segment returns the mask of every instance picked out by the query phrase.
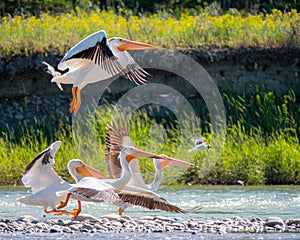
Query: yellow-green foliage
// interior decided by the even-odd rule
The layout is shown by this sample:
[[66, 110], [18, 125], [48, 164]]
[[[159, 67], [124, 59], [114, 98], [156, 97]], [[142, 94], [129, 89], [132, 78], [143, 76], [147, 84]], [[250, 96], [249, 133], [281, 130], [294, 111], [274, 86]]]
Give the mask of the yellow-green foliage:
[[45, 52], [57, 50], [62, 54], [81, 39], [98, 30], [103, 29], [107, 31], [109, 37], [114, 36], [119, 36], [162, 46], [169, 48], [180, 48], [204, 46], [215, 46], [222, 47], [227, 46], [231, 47], [248, 46], [270, 47], [274, 46], [287, 45], [299, 46], [300, 40], [300, 19], [299, 14], [295, 11], [283, 13], [275, 9], [272, 14], [242, 16], [238, 13], [232, 14], [228, 13], [220, 16], [211, 16], [206, 12], [196, 15], [182, 14], [179, 19], [167, 15], [159, 14], [154, 14], [150, 16], [132, 16], [125, 13], [126, 17], [116, 14], [112, 11], [97, 13], [87, 13], [79, 10], [76, 14], [72, 13], [63, 15], [53, 16], [46, 14], [41, 14], [40, 18], [32, 17], [23, 19], [20, 15], [14, 18], [8, 17], [3, 17], [0, 22], [0, 53], [4, 55], [11, 53], [24, 53]]

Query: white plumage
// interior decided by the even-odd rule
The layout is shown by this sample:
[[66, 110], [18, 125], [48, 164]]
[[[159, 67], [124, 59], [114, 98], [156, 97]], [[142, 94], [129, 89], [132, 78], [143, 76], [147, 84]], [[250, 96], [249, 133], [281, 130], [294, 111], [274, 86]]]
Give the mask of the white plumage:
[[50, 81], [55, 83], [59, 86], [62, 84], [73, 84], [72, 93], [72, 101], [70, 104], [70, 112], [77, 113], [80, 107], [81, 102], [80, 95], [80, 91], [88, 84], [108, 79], [115, 75], [121, 74], [137, 84], [146, 83], [147, 72], [145, 71], [138, 65], [127, 51], [129, 50], [153, 49], [157, 47], [148, 44], [136, 42], [121, 38], [114, 37], [107, 40], [106, 33], [105, 31], [101, 30], [90, 35], [78, 43], [68, 51], [58, 65], [58, 71], [53, 71], [48, 63], [44, 63], [48, 66], [48, 73], [49, 71], [54, 78]]
[[205, 138], [201, 137], [192, 137], [189, 139], [194, 141], [194, 146], [193, 148], [188, 150], [190, 152], [198, 152], [205, 151], [211, 148], [211, 146], [207, 145], [205, 142]]
[[[55, 206], [65, 199], [65, 196], [61, 196], [56, 194], [57, 192], [66, 190], [73, 185], [65, 181], [60, 177], [56, 173], [53, 168], [54, 164], [54, 157], [61, 144], [61, 141], [56, 141], [50, 145], [47, 149], [42, 152], [26, 167], [25, 172], [22, 178], [23, 185], [31, 188], [32, 194], [28, 196], [23, 196], [17, 200], [24, 204], [37, 206], [41, 206], [44, 208], [44, 212], [48, 213], [52, 212], [57, 215], [64, 214], [73, 215], [75, 220], [81, 209], [81, 205], [79, 201], [78, 203], [79, 209], [74, 209], [74, 211], [70, 212], [63, 210], [58, 210]], [[106, 176], [97, 170], [85, 164], [79, 159], [74, 159], [68, 162], [68, 168], [69, 172], [77, 182], [83, 177], [80, 173], [90, 174], [94, 176], [105, 178]], [[50, 210], [46, 209], [50, 206]], [[83, 198], [85, 200], [89, 200], [84, 198]]]

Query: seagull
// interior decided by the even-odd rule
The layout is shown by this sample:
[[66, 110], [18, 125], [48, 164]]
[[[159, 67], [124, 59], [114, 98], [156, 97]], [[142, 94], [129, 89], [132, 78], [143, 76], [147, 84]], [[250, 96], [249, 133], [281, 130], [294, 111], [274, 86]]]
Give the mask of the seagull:
[[81, 103], [80, 91], [88, 84], [108, 79], [116, 75], [121, 75], [137, 84], [143, 84], [147, 82], [146, 78], [149, 74], [139, 66], [127, 51], [130, 50], [137, 50], [154, 49], [158, 47], [149, 44], [137, 42], [118, 37], [114, 37], [107, 39], [107, 34], [103, 29], [90, 35], [78, 43], [69, 50], [58, 64], [58, 69], [56, 70], [48, 63], [43, 62], [48, 68], [47, 72], [51, 73], [53, 77], [51, 81], [56, 83], [61, 90], [61, 84], [73, 84], [72, 91], [72, 100], [70, 104], [70, 112], [76, 115], [79, 110]]
[[194, 148], [188, 150], [188, 152], [198, 152], [205, 151], [211, 148], [211, 146], [207, 145], [205, 142], [205, 138], [201, 137], [192, 137], [188, 139], [193, 140], [195, 145]]
[[[55, 192], [69, 189], [72, 185], [57, 175], [53, 168], [55, 162], [54, 158], [57, 151], [60, 148], [62, 141], [56, 141], [50, 145], [50, 146], [35, 157], [28, 165], [22, 178], [22, 181], [25, 187], [31, 187], [32, 194], [28, 196], [23, 196], [17, 199], [18, 202], [29, 205], [42, 206], [45, 213], [53, 213], [56, 215], [66, 214], [67, 215], [73, 215], [75, 220], [81, 209], [81, 203], [78, 201], [78, 209], [74, 209], [73, 213], [65, 210], [58, 210], [55, 206], [65, 199], [63, 198], [65, 197], [57, 196]], [[81, 174], [97, 176], [103, 178], [107, 178], [106, 175], [87, 165], [80, 160], [76, 159], [69, 161], [68, 166], [69, 173], [77, 182], [82, 178]], [[51, 209], [47, 210], [49, 206]]]

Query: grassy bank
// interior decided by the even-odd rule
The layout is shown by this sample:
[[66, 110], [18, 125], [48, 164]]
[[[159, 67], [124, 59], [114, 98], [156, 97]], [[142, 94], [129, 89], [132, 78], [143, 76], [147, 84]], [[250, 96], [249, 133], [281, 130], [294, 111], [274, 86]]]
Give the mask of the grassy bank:
[[[224, 144], [217, 159], [214, 158], [217, 146], [205, 153], [190, 153], [186, 150], [192, 147], [193, 143], [182, 137], [183, 133], [176, 121], [156, 120], [144, 112], [136, 112], [130, 120], [130, 134], [137, 146], [143, 149], [178, 157], [186, 161], [195, 163], [196, 168], [191, 170], [169, 168], [165, 171], [164, 184], [190, 183], [195, 184], [203, 183], [216, 184], [236, 184], [239, 179], [249, 185], [268, 184], [300, 184], [300, 147], [299, 143], [300, 123], [300, 110], [293, 91], [289, 92], [282, 96], [278, 96], [273, 93], [261, 94], [248, 98], [242, 97], [224, 96], [224, 101], [227, 113], [228, 127]], [[49, 129], [49, 125], [45, 125], [44, 129], [38, 130], [24, 129], [17, 139], [11, 132], [3, 132], [0, 141], [0, 184], [20, 184], [20, 179], [27, 164], [40, 152], [52, 142], [58, 139], [64, 141], [56, 156], [55, 170], [67, 180], [72, 181], [66, 169], [67, 162], [72, 158], [79, 158], [81, 150], [88, 149], [90, 156], [82, 159], [92, 165], [105, 171], [104, 156], [105, 125], [110, 122], [115, 116], [111, 105], [99, 107], [95, 122], [91, 122], [92, 126], [92, 135], [96, 136], [97, 142], [91, 137], [82, 139], [79, 145], [74, 144], [73, 132], [72, 127], [62, 122], [56, 130]], [[205, 128], [199, 129], [195, 134], [205, 136], [209, 142], [215, 136], [210, 131], [209, 122], [205, 122]], [[147, 179], [151, 179], [153, 172], [152, 162], [141, 160], [143, 171]], [[201, 174], [207, 167], [206, 163], [214, 163], [205, 176]]]
[[77, 14], [73, 13], [54, 16], [42, 13], [40, 18], [33, 17], [25, 18], [18, 16], [13, 18], [9, 17], [3, 17], [0, 21], [0, 53], [2, 57], [20, 53], [27, 54], [39, 52], [50, 52], [57, 51], [62, 54], [81, 39], [94, 32], [103, 29], [107, 31], [109, 37], [114, 36], [119, 36], [150, 43], [169, 48], [218, 47], [266, 47], [289, 46], [300, 46], [300, 27], [299, 14], [295, 11], [283, 13], [275, 9], [272, 14], [260, 15], [262, 14], [242, 16], [239, 12], [232, 12], [219, 16], [215, 16], [208, 12], [192, 15], [183, 13], [180, 17], [175, 17], [169, 14], [162, 12], [148, 16], [144, 15], [140, 16], [134, 16], [124, 11], [123, 14], [117, 15], [112, 11], [96, 13], [87, 13], [78, 9]]

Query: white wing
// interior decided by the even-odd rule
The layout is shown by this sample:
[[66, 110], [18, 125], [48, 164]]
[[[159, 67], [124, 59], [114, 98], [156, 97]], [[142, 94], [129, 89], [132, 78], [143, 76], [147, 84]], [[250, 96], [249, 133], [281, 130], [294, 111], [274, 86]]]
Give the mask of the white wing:
[[[61, 73], [56, 71], [53, 66], [52, 66], [46, 62], [44, 60], [42, 63], [47, 66], [47, 73], [51, 74], [53, 78], [60, 76], [61, 76]], [[62, 91], [63, 91], [63, 89], [60, 83], [58, 82], [56, 82], [57, 87]]]
[[104, 38], [106, 42], [106, 33], [104, 30], [100, 30], [100, 31], [94, 33], [90, 35], [78, 43], [74, 46], [68, 51], [60, 62], [59, 64], [60, 64], [66, 61], [71, 58], [72, 58], [78, 54], [83, 52], [87, 50], [88, 49], [93, 48], [100, 42], [101, 42]]
[[58, 191], [62, 191], [68, 189], [71, 185], [66, 182], [60, 182], [56, 184], [41, 190], [31, 195], [27, 196], [21, 196], [23, 197], [17, 199], [17, 201], [28, 205], [41, 206], [45, 207], [45, 208], [49, 206], [53, 209], [58, 204], [65, 199], [65, 196], [57, 196], [56, 193]]
[[124, 53], [127, 58], [128, 62], [126, 66], [123, 70], [123, 74], [125, 78], [127, 78], [132, 81], [138, 85], [147, 83], [146, 77], [150, 76], [150, 74], [148, 73], [139, 66], [127, 51], [122, 52]]
[[65, 191], [56, 192], [58, 196], [65, 195], [66, 193], [70, 193], [73, 195], [78, 195], [84, 198], [80, 198], [82, 201], [85, 198], [90, 201], [105, 201], [111, 203], [117, 203], [121, 202], [121, 201], [118, 195], [115, 190], [111, 185], [104, 182], [99, 179], [91, 177], [85, 177], [75, 184], [71, 185], [73, 186]]
[[60, 62], [58, 66], [59, 70], [65, 70], [70, 67], [68, 62], [73, 59], [75, 59], [78, 61], [85, 59], [92, 61], [101, 68], [112, 75], [112, 76], [117, 74], [121, 72], [122, 68], [119, 62], [118, 63], [118, 58], [114, 55], [110, 47], [107, 42], [106, 32], [102, 30], [92, 34], [84, 39], [78, 43], [67, 52], [64, 57]]
[[204, 143], [205, 139], [206, 138], [200, 137], [191, 137], [190, 140], [193, 140], [195, 144], [195, 145], [199, 145]]
[[38, 155], [30, 164], [26, 167], [25, 172], [22, 178], [22, 181], [25, 187], [31, 187], [32, 191], [32, 193], [35, 193], [51, 185], [56, 184], [62, 181], [63, 181], [55, 172], [53, 168], [54, 162], [54, 156], [51, 155], [51, 150], [52, 152], [51, 146], [45, 150]]

